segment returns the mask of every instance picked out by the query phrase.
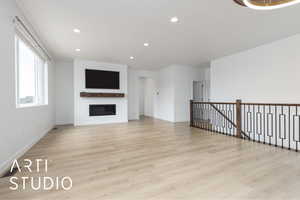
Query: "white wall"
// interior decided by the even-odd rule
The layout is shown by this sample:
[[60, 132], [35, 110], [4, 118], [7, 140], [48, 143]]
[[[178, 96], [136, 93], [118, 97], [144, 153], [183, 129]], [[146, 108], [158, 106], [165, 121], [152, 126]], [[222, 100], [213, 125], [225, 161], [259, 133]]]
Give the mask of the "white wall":
[[52, 129], [55, 123], [55, 119], [54, 80], [55, 70], [52, 64], [50, 62], [48, 67], [49, 95], [49, 105], [45, 106], [26, 108], [20, 108], [16, 109], [15, 94], [15, 76], [14, 53], [14, 24], [12, 23], [13, 17], [17, 15], [22, 17], [14, 1], [10, 0], [1, 0], [0, 7], [0, 24], [1, 28], [0, 35], [0, 58], [1, 62], [0, 73], [0, 89], [1, 93], [0, 104], [0, 120], [1, 124], [0, 145], [1, 149], [0, 154], [0, 174], [9, 167], [12, 161], [20, 156], [24, 153], [34, 144], [50, 130]]
[[274, 102], [299, 103], [300, 101], [299, 85], [300, 63], [300, 58], [299, 54], [300, 50], [300, 35], [297, 35], [281, 40], [243, 52], [215, 60], [211, 64], [211, 97], [213, 101], [234, 101], [237, 99], [241, 99], [245, 102]]
[[193, 81], [203, 81], [205, 78], [205, 72], [203, 68], [198, 67], [184, 66], [177, 65], [172, 67], [174, 71], [174, 75], [173, 75], [175, 79], [174, 81], [175, 85], [175, 122], [180, 122], [189, 121], [190, 119], [190, 100], [193, 99]]
[[205, 89], [205, 93], [204, 97], [205, 95], [204, 101], [210, 101], [211, 97], [211, 69], [210, 62], [204, 69], [204, 75]]
[[153, 117], [154, 116], [155, 102], [156, 94], [156, 90], [155, 81], [153, 79], [149, 78], [145, 78], [144, 89], [145, 89], [144, 94], [145, 98], [144, 96], [144, 115], [149, 117]]
[[56, 125], [73, 124], [74, 122], [74, 101], [73, 68], [73, 62], [56, 62], [55, 84], [56, 86], [55, 92], [56, 102]]
[[128, 116], [129, 114], [128, 119], [131, 120], [138, 120], [139, 118], [139, 88], [138, 84], [139, 84], [138, 70], [133, 69], [129, 67], [128, 70]]
[[[94, 61], [82, 60], [75, 60], [74, 63], [74, 125], [89, 125], [94, 124], [117, 123], [128, 122], [128, 104], [127, 100], [128, 96], [127, 91], [127, 66], [123, 65], [108, 63], [103, 63]], [[116, 71], [120, 72], [120, 89], [116, 90], [104, 89], [85, 89], [85, 69], [91, 69], [112, 71]], [[89, 104], [116, 104], [116, 116], [101, 116], [89, 117]], [[125, 93], [125, 98], [80, 98], [80, 92], [102, 92], [121, 93]]]
[[139, 86], [138, 84], [139, 90], [139, 114], [140, 116], [144, 115], [145, 103], [145, 78], [139, 78]]
[[169, 66], [158, 71], [156, 82], [156, 87], [158, 94], [156, 97], [156, 107], [157, 111], [154, 116], [156, 118], [168, 121], [174, 122], [175, 120], [175, 84], [174, 73], [175, 73], [172, 66]]

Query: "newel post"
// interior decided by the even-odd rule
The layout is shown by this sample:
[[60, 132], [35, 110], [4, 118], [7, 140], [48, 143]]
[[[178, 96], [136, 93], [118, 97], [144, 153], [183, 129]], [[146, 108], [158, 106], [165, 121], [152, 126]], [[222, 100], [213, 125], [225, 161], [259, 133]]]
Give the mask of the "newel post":
[[194, 117], [193, 110], [194, 112], [193, 105], [193, 100], [190, 100], [190, 126], [192, 127], [194, 124]]
[[237, 101], [236, 99], [236, 122], [237, 128], [236, 126], [237, 133], [237, 137], [241, 138], [242, 136], [242, 115], [241, 108], [242, 100], [238, 99]]

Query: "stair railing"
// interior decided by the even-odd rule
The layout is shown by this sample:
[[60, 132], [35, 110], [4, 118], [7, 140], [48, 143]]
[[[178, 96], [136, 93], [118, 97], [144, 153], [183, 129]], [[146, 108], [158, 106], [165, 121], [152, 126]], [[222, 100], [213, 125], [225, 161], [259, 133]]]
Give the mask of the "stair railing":
[[277, 146], [298, 151], [300, 142], [300, 104], [285, 104], [263, 103], [244, 103], [240, 100], [233, 102], [200, 102], [192, 100], [190, 104], [191, 116], [190, 125], [193, 127], [223, 134], [266, 144]]

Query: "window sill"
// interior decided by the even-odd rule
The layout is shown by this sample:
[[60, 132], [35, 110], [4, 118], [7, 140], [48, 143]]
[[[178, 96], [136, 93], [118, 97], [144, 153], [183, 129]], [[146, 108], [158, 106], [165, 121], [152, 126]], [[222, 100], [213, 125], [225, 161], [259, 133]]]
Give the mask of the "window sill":
[[16, 107], [17, 109], [28, 108], [43, 107], [48, 106], [48, 104], [18, 104]]

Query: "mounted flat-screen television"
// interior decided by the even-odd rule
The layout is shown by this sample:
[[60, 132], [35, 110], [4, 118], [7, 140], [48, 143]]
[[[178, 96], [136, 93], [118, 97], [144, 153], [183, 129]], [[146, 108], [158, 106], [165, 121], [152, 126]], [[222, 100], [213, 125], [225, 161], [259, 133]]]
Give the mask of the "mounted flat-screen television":
[[120, 76], [119, 72], [111, 71], [96, 70], [86, 69], [85, 72], [85, 76], [86, 88], [89, 89], [120, 89]]

